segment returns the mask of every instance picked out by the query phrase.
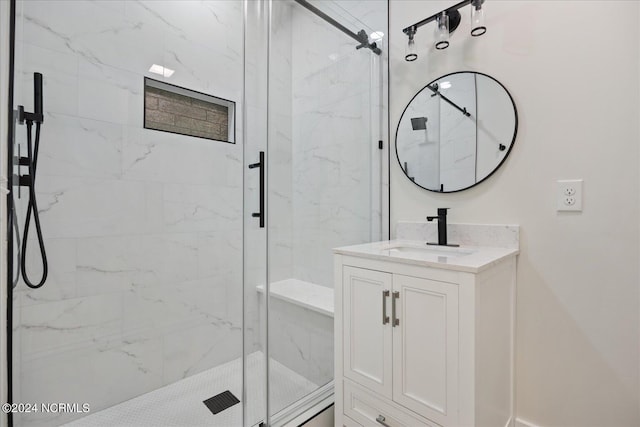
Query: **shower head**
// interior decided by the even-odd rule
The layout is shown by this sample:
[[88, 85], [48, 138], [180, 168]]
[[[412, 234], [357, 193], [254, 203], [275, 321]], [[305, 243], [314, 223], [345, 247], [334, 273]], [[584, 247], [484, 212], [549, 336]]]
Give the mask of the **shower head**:
[[417, 117], [415, 118], [411, 118], [411, 122], [413, 130], [426, 130], [426, 124], [429, 118], [425, 117]]

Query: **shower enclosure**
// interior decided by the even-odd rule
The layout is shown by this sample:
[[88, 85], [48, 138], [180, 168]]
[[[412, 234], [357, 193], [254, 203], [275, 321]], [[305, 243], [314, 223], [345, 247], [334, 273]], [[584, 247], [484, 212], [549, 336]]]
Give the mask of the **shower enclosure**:
[[[48, 262], [47, 282], [39, 289], [27, 288], [18, 269], [22, 256], [30, 278], [42, 275], [41, 255], [34, 231], [29, 232], [26, 252], [19, 251], [30, 194], [19, 178], [29, 173], [19, 159], [28, 152], [26, 127], [15, 121], [9, 152], [13, 171], [9, 291], [11, 330], [9, 359], [11, 401], [36, 404], [65, 403], [55, 410], [10, 414], [15, 426], [88, 425], [215, 425], [222, 426], [285, 425], [314, 405], [321, 409], [331, 402], [333, 371], [333, 247], [388, 238], [385, 203], [387, 154], [386, 87], [386, 38], [372, 39], [374, 31], [387, 33], [387, 1], [167, 1], [15, 0], [13, 110], [34, 111], [33, 73], [43, 74], [43, 117], [35, 190]], [[240, 402], [220, 411], [226, 402], [212, 398], [228, 390]], [[370, 36], [357, 42], [348, 33]]]

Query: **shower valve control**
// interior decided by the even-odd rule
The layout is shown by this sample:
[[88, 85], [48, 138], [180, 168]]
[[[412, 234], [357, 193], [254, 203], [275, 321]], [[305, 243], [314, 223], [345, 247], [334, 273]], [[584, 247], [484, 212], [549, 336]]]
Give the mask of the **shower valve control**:
[[582, 197], [583, 191], [582, 187], [583, 181], [582, 179], [576, 179], [572, 180], [557, 180], [557, 211], [582, 211]]

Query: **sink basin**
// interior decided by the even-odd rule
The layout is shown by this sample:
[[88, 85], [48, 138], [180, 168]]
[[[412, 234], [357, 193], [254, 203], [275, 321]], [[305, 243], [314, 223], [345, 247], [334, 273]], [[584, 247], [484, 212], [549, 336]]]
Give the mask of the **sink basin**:
[[474, 253], [474, 251], [468, 249], [453, 247], [424, 246], [393, 245], [384, 249], [389, 251], [389, 255], [394, 256], [425, 257], [437, 257], [456, 258], [466, 256]]

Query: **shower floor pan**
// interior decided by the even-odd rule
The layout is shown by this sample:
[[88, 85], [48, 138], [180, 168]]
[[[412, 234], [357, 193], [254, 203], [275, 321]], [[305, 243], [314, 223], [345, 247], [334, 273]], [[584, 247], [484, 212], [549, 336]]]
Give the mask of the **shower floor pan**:
[[[126, 427], [197, 426], [240, 427], [242, 423], [242, 404], [237, 404], [215, 415], [204, 405], [203, 401], [228, 389], [242, 401], [242, 387], [241, 382], [242, 360], [239, 358], [232, 361], [174, 383], [64, 425], [71, 427]], [[318, 386], [297, 373], [273, 360], [270, 366], [272, 412], [276, 412], [291, 404], [294, 399], [299, 399], [316, 390]], [[264, 355], [260, 352], [254, 352], [247, 357], [247, 396], [249, 404], [247, 408], [248, 422], [258, 422], [264, 413]]]

